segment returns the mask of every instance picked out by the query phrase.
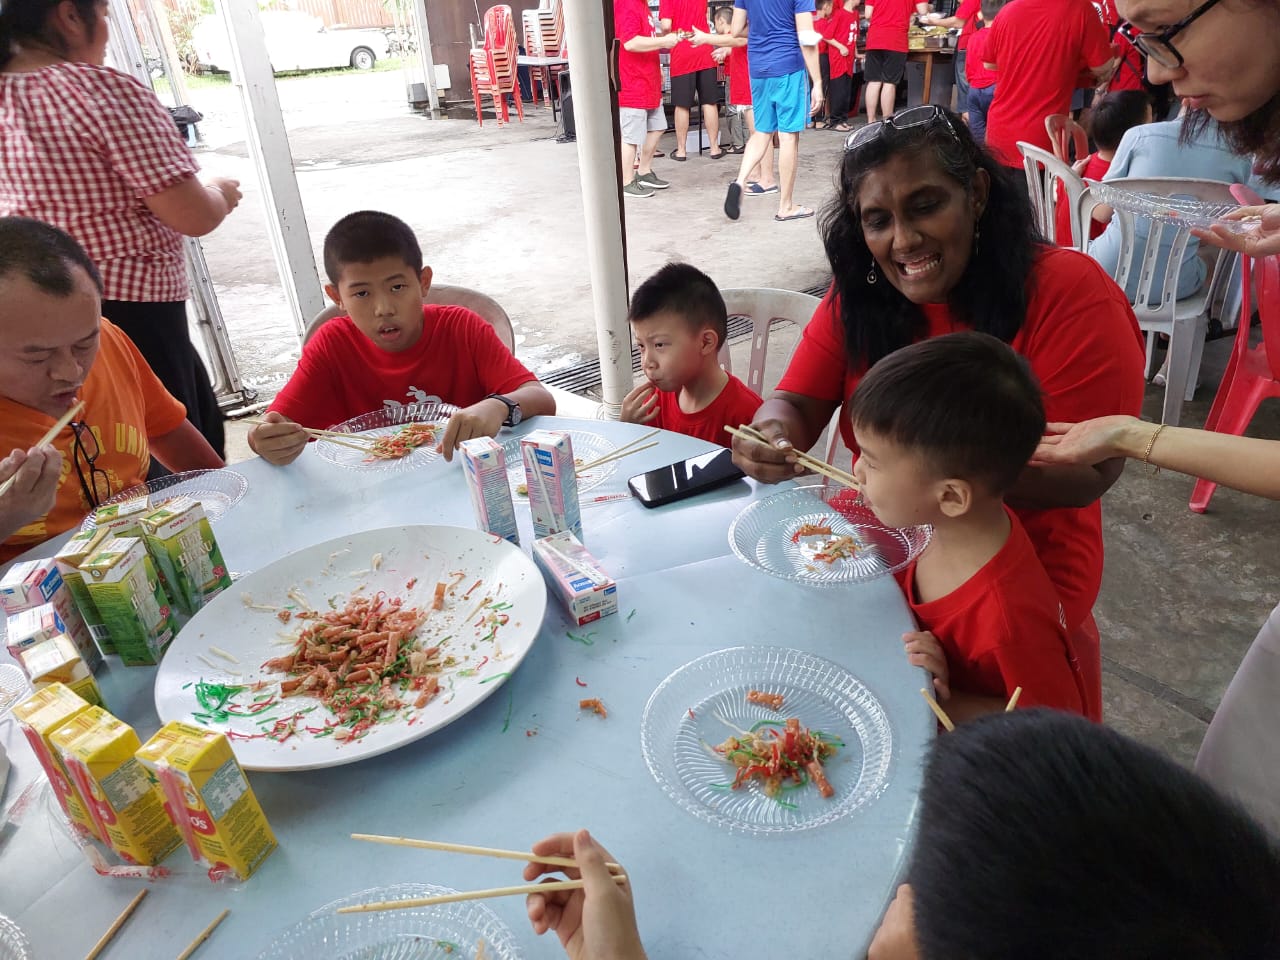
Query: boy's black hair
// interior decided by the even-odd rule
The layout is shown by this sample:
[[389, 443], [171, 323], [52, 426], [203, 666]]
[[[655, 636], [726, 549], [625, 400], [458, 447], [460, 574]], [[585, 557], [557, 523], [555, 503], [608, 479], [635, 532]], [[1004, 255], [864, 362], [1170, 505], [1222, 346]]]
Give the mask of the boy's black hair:
[[0, 279], [14, 272], [20, 273], [42, 291], [60, 297], [68, 297], [74, 291], [74, 279], [71, 268], [77, 266], [89, 276], [100, 294], [104, 292], [101, 277], [95, 264], [78, 242], [62, 230], [32, 218], [12, 216], [0, 218]]
[[718, 23], [723, 21], [732, 22], [733, 8], [728, 6], [720, 6], [715, 9], [713, 16], [713, 22]]
[[1013, 486], [1044, 434], [1045, 418], [1039, 386], [1024, 360], [1000, 340], [982, 333], [962, 332], [931, 338], [901, 349], [881, 360], [862, 378], [852, 398], [850, 414], [854, 428], [865, 428], [924, 457], [930, 468], [943, 477], [954, 477], [982, 483], [994, 494], [1002, 494]]
[[1124, 90], [1108, 93], [1093, 104], [1089, 121], [1089, 134], [1099, 148], [1113, 151], [1117, 149], [1125, 132], [1145, 122], [1147, 110], [1152, 106], [1151, 96], [1144, 90]]
[[727, 338], [727, 309], [719, 290], [709, 276], [687, 263], [672, 262], [667, 264], [641, 284], [633, 294], [628, 318], [630, 322], [642, 322], [661, 312], [668, 312], [679, 316], [693, 333], [709, 326], [716, 333], [718, 350]]
[[393, 215], [377, 211], [359, 211], [343, 217], [330, 229], [324, 241], [323, 256], [325, 269], [331, 283], [338, 285], [343, 265], [351, 263], [368, 263], [386, 257], [398, 257], [417, 274], [421, 273], [423, 262], [421, 249], [412, 229], [403, 221]]
[[1030, 708], [975, 720], [938, 739], [925, 770], [909, 881], [913, 887], [915, 931], [922, 960], [1260, 960], [1280, 957], [1280, 852], [1271, 838], [1235, 804], [1170, 759], [1103, 726], [1064, 712]]
[[990, 27], [991, 22], [1002, 8], [1006, 4], [1007, 0], [981, 0], [980, 9], [984, 24]]

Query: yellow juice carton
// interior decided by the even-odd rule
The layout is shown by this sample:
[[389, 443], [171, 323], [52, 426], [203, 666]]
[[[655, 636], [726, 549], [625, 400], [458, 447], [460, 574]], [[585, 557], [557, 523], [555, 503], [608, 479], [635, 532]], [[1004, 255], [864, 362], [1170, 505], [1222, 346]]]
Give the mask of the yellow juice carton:
[[64, 685], [56, 683], [37, 691], [29, 698], [13, 708], [13, 713], [49, 779], [55, 795], [75, 830], [83, 835], [101, 838], [78, 789], [70, 779], [58, 755], [48, 740], [58, 729], [85, 711], [91, 709], [91, 705]]
[[465, 476], [480, 529], [518, 545], [519, 539], [516, 519], [503, 446], [490, 437], [477, 437], [462, 442], [459, 446]]
[[178, 831], [165, 812], [163, 796], [146, 769], [134, 756], [142, 743], [134, 730], [99, 707], [93, 707], [68, 722], [51, 735], [50, 741], [85, 803], [88, 812], [106, 843], [126, 862], [149, 865], [158, 863], [182, 843]]
[[162, 587], [152, 560], [140, 538], [110, 538], [81, 568], [90, 592], [110, 632], [114, 645], [126, 665], [147, 665], [157, 663], [176, 632], [176, 626], [168, 599]]
[[194, 859], [208, 863], [211, 879], [228, 874], [245, 881], [278, 845], [225, 734], [178, 721], [170, 721], [137, 752], [138, 761], [152, 773], [161, 788], [170, 817], [174, 819]]
[[92, 639], [104, 655], [116, 653], [108, 631], [95, 604], [90, 595], [79, 567], [95, 552], [108, 536], [107, 531], [101, 527], [85, 531], [81, 531], [72, 536], [54, 556], [54, 562], [86, 625]]
[[0, 582], [0, 606], [10, 615], [52, 603], [64, 625], [63, 631], [76, 643], [86, 664], [92, 672], [102, 665], [102, 657], [78, 608], [70, 589], [65, 583], [55, 562], [52, 558], [14, 563]]
[[142, 518], [151, 511], [150, 497], [145, 495], [125, 501], [99, 507], [94, 512], [96, 525], [107, 532], [108, 536], [123, 537], [142, 537]]
[[180, 496], [172, 499], [142, 519], [144, 541], [165, 583], [166, 592], [177, 608], [190, 617], [212, 598], [231, 585], [231, 580], [209, 522], [200, 503], [188, 497]]
[[100, 690], [92, 674], [84, 664], [73, 642], [64, 635], [59, 635], [21, 651], [19, 659], [34, 688], [39, 689], [54, 683], [62, 683], [89, 703], [101, 707], [105, 706]]
[[577, 487], [577, 474], [570, 435], [561, 431], [535, 430], [525, 435], [521, 440], [521, 449], [526, 478], [535, 539], [566, 531], [571, 532], [580, 540], [583, 536]]
[[533, 558], [551, 587], [579, 626], [618, 612], [617, 584], [599, 566], [592, 554], [570, 533], [565, 532], [536, 540], [533, 546]]

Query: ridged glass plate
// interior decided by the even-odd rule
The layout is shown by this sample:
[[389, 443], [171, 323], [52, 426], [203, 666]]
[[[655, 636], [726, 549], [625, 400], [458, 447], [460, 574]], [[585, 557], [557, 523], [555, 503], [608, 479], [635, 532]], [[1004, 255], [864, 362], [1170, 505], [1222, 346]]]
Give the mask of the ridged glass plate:
[[480, 960], [515, 960], [521, 955], [510, 930], [489, 907], [475, 901], [365, 913], [337, 914], [338, 907], [381, 901], [415, 899], [457, 892], [448, 888], [419, 883], [406, 883], [370, 889], [333, 901], [276, 936], [266, 950], [258, 954], [257, 960]]
[[1238, 233], [1244, 233], [1256, 228], [1256, 220], [1225, 220], [1227, 215], [1239, 208], [1239, 204], [1204, 201], [1187, 196], [1166, 196], [1132, 191], [1103, 182], [1093, 185], [1094, 192], [1100, 201], [1117, 209], [1155, 221], [1175, 226], [1205, 228], [1218, 225]]
[[[587, 463], [608, 455], [617, 449], [615, 444], [597, 434], [575, 430], [562, 431], [569, 435], [576, 463]], [[509, 481], [515, 502], [520, 503], [529, 501], [519, 437], [512, 437], [503, 443]], [[619, 461], [614, 461], [586, 471], [578, 471], [578, 490], [580, 495], [597, 487], [609, 480], [617, 472]]]
[[0, 915], [0, 960], [31, 960], [32, 955], [29, 942], [19, 927], [7, 917]]
[[[0, 717], [2, 717], [30, 691], [30, 685], [26, 676], [21, 669], [10, 664], [0, 664]], [[0, 627], [0, 638], [5, 631]]]
[[[668, 796], [689, 813], [730, 832], [751, 835], [778, 834], [816, 828], [842, 819], [877, 798], [888, 782], [893, 736], [887, 716], [878, 699], [847, 669], [802, 651], [780, 647], [734, 647], [708, 654], [680, 667], [658, 686], [647, 702], [641, 725], [641, 751], [652, 775]], [[824, 765], [835, 795], [824, 799], [811, 783], [776, 798], [769, 798], [757, 782], [731, 790], [735, 767], [711, 749], [739, 730], [746, 730], [763, 720], [781, 721], [796, 717], [804, 727], [839, 738], [844, 744]], [[784, 696], [779, 711], [746, 701], [750, 689]]]
[[[898, 572], [928, 546], [932, 531], [927, 525], [900, 529], [886, 527], [846, 488], [821, 483], [797, 486], [751, 503], [734, 519], [729, 531], [729, 543], [735, 554], [746, 563], [782, 579], [818, 585], [827, 585], [865, 581]], [[850, 536], [854, 544], [853, 556], [829, 561], [821, 557], [835, 538]], [[805, 528], [826, 527], [831, 533], [810, 533]]]
[[[164, 499], [184, 495], [200, 502], [209, 521], [214, 523], [244, 498], [248, 488], [248, 480], [236, 471], [224, 468], [189, 471], [165, 476], [128, 489], [102, 502], [102, 506], [114, 504], [149, 494], [157, 508]], [[94, 516], [91, 512], [82, 523], [82, 530], [96, 527]]]
[[[373, 411], [350, 419], [331, 428], [334, 432], [358, 434], [363, 441], [393, 435], [408, 423], [426, 423], [438, 425], [442, 436], [445, 425], [458, 408], [453, 405], [432, 401]], [[415, 468], [423, 464], [441, 458], [433, 442], [414, 449], [405, 457], [390, 459], [371, 459], [366, 452], [319, 437], [316, 442], [316, 451], [322, 458], [340, 466], [354, 469], [387, 472], [395, 472]]]

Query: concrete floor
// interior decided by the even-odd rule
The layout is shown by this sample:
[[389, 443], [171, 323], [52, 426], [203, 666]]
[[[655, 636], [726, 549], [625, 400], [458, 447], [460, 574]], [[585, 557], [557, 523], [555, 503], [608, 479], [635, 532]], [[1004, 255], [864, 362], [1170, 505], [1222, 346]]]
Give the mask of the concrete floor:
[[[541, 374], [595, 354], [575, 146], [557, 143], [549, 111], [529, 109], [524, 124], [478, 126], [471, 120], [427, 121], [404, 111], [398, 73], [299, 79], [279, 85], [316, 255], [328, 226], [350, 210], [371, 207], [394, 211], [413, 225], [440, 280], [483, 288], [505, 305], [515, 321], [520, 356]], [[1190, 764], [1209, 720], [1246, 647], [1280, 596], [1280, 510], [1273, 504], [1222, 489], [1208, 514], [1199, 517], [1186, 509], [1192, 480], [1131, 465], [1105, 499], [1106, 569], [1096, 613], [1103, 637], [1105, 708], [1108, 722]], [[687, 164], [659, 161], [655, 167], [674, 187], [651, 199], [627, 202], [628, 250], [632, 287], [669, 259], [685, 259], [707, 270], [721, 286], [764, 285], [805, 290], [828, 275], [814, 220], [775, 224], [773, 199], [744, 200], [743, 220], [730, 224], [721, 213], [724, 187], [736, 163], [692, 156]], [[234, 90], [203, 91], [196, 104], [207, 116], [201, 161], [208, 173], [242, 177], [246, 199], [235, 215], [205, 241], [205, 248], [246, 380], [269, 391], [293, 370], [298, 345], [264, 236], [261, 197], [239, 130]], [[813, 207], [828, 200], [843, 137], [814, 131], [804, 136], [797, 199]], [[1207, 345], [1201, 394], [1184, 411], [1184, 425], [1201, 425], [1230, 347], [1227, 338]], [[1271, 403], [1252, 426], [1256, 435], [1280, 438], [1280, 404]], [[778, 330], [777, 355], [784, 359], [797, 331]], [[1161, 390], [1149, 387], [1145, 414], [1158, 417]], [[231, 429], [233, 457], [245, 456], [242, 426]], [[765, 377], [768, 385], [780, 374], [781, 362]]]

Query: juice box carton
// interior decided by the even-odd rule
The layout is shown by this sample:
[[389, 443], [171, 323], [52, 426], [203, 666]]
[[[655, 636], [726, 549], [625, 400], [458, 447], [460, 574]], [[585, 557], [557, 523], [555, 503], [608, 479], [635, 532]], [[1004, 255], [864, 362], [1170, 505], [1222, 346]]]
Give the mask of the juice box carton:
[[101, 838], [78, 789], [70, 779], [58, 755], [48, 740], [58, 729], [85, 711], [91, 709], [91, 705], [64, 685], [56, 683], [36, 691], [32, 696], [13, 708], [13, 713], [49, 779], [55, 795], [76, 832], [86, 836]]
[[209, 522], [200, 503], [186, 496], [178, 496], [143, 517], [142, 525], [145, 544], [163, 580], [167, 594], [177, 608], [190, 617], [216, 595], [231, 585], [231, 579]]
[[142, 518], [152, 510], [149, 496], [144, 495], [132, 499], [98, 507], [94, 514], [96, 525], [106, 531], [108, 535], [118, 537], [142, 537]]
[[88, 812], [106, 843], [126, 862], [149, 865], [158, 863], [182, 843], [176, 827], [165, 813], [163, 795], [147, 770], [134, 756], [142, 743], [133, 728], [98, 707], [92, 707], [65, 724], [51, 735], [50, 741], [85, 803]]
[[571, 439], [567, 433], [547, 430], [535, 430], [524, 436], [520, 442], [532, 515], [535, 539], [565, 531], [572, 532], [579, 540], [583, 537], [577, 488], [577, 475]]
[[110, 632], [114, 645], [126, 665], [145, 665], [157, 663], [177, 630], [169, 600], [164, 591], [152, 560], [140, 538], [110, 538], [81, 568], [90, 592]]
[[71, 591], [64, 581], [55, 561], [47, 558], [13, 564], [0, 582], [0, 605], [10, 615], [47, 604], [53, 605], [64, 624], [64, 632], [75, 642], [86, 664], [92, 672], [102, 665], [102, 657], [77, 606]]
[[465, 476], [480, 529], [518, 545], [519, 539], [516, 519], [503, 446], [491, 437], [477, 437], [462, 442], [459, 446]]
[[90, 595], [82, 573], [79, 568], [98, 548], [109, 535], [103, 527], [81, 531], [72, 536], [54, 556], [54, 562], [80, 613], [93, 640], [104, 655], [116, 653], [108, 631], [95, 604]]
[[536, 540], [533, 546], [533, 558], [554, 592], [579, 626], [618, 612], [617, 584], [600, 567], [596, 560], [577, 538], [570, 533], [564, 532]]
[[101, 693], [92, 673], [84, 664], [79, 652], [72, 641], [64, 635], [59, 635], [27, 648], [21, 652], [19, 660], [36, 690], [55, 683], [62, 683], [89, 703], [101, 707], [106, 707]]
[[5, 642], [7, 650], [16, 661], [24, 651], [36, 645], [65, 633], [66, 625], [52, 604], [44, 604], [11, 615], [7, 618]]
[[210, 876], [216, 878], [228, 873], [245, 881], [277, 846], [277, 842], [224, 733], [177, 721], [170, 721], [136, 753], [138, 761], [151, 772], [162, 790], [169, 816], [173, 818], [194, 859], [210, 864]]

